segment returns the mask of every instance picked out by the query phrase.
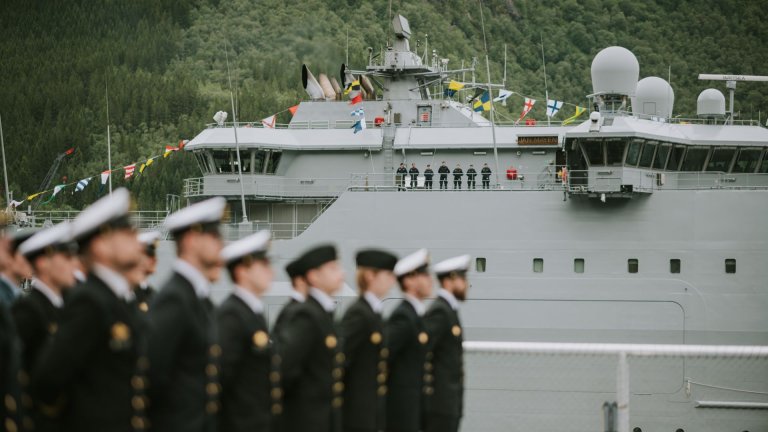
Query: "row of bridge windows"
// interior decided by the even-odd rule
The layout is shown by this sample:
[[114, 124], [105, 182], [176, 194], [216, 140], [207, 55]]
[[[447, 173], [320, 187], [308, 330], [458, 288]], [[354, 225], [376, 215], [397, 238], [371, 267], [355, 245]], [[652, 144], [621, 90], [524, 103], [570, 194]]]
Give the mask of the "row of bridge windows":
[[[639, 259], [630, 257], [627, 261], [627, 272], [631, 274], [638, 273], [640, 268]], [[724, 259], [724, 271], [727, 275], [736, 273], [736, 259], [730, 258]], [[680, 259], [669, 259], [669, 272], [672, 274], [679, 274], [682, 270], [682, 263]], [[585, 258], [575, 258], [573, 262], [573, 269], [574, 273], [580, 274], [585, 272]], [[532, 269], [534, 273], [544, 273], [544, 258], [533, 258], [532, 265]], [[485, 272], [487, 268], [486, 258], [479, 256], [476, 260], [476, 270], [479, 274]]]
[[[209, 150], [204, 151], [196, 151], [195, 154], [197, 161], [202, 171], [207, 174], [227, 174], [239, 172], [237, 154], [235, 150]], [[240, 150], [240, 161], [243, 167], [241, 171], [245, 174], [274, 174], [277, 168], [283, 152], [268, 150]]]
[[768, 152], [765, 148], [755, 147], [712, 147], [679, 145], [654, 140], [617, 138], [595, 139], [575, 139], [569, 143], [573, 148], [578, 143], [589, 166], [621, 166], [645, 168], [658, 170], [692, 172], [698, 171], [744, 173], [768, 173]]

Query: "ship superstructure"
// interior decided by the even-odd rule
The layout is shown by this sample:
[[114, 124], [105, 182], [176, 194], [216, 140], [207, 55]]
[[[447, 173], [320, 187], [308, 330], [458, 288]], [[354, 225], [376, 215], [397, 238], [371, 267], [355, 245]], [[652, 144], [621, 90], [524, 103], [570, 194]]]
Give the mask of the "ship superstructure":
[[[275, 265], [282, 265], [313, 243], [333, 241], [340, 247], [351, 287], [355, 249], [376, 245], [402, 254], [427, 246], [436, 260], [469, 252], [475, 259], [470, 298], [461, 310], [469, 340], [583, 342], [768, 345], [768, 231], [763, 220], [768, 211], [768, 130], [752, 122], [735, 122], [726, 111], [724, 95], [709, 88], [699, 95], [697, 119], [674, 118], [674, 93], [667, 82], [654, 76], [639, 81], [639, 64], [631, 52], [615, 46], [602, 51], [591, 65], [595, 104], [588, 120], [573, 126], [535, 126], [493, 124], [467, 106], [429, 90], [447, 79], [447, 68], [438, 60], [427, 66], [409, 47], [407, 20], [395, 18], [396, 42], [357, 76], [373, 84], [365, 101], [353, 107], [329, 93], [305, 69], [304, 80], [312, 101], [302, 102], [289, 124], [274, 128], [246, 125], [233, 124], [210, 125], [184, 147], [195, 155], [204, 176], [185, 180], [185, 196], [191, 201], [217, 195], [228, 197], [232, 211], [232, 237], [263, 228], [273, 229]], [[687, 370], [683, 362], [660, 371], [632, 375], [636, 388], [632, 425], [645, 430], [765, 430], [768, 426], [768, 370], [734, 374], [725, 369]], [[599, 386], [560, 389], [555, 382], [535, 384], [508, 371], [496, 381], [470, 378], [465, 430], [536, 430], [541, 415], [535, 406], [541, 399], [553, 404], [576, 398], [595, 410], [594, 415], [561, 419], [562, 430], [593, 430], [600, 427], [599, 407], [609, 392]], [[454, 190], [450, 174], [447, 190], [439, 190], [437, 170], [444, 160], [449, 169], [488, 166], [493, 170], [489, 189], [467, 190], [467, 176], [462, 177], [463, 190]], [[273, 320], [290, 290], [284, 277], [270, 293], [268, 313]], [[350, 112], [362, 105], [368, 128], [353, 134]], [[401, 162], [422, 172], [415, 186], [395, 172]], [[697, 401], [713, 397], [734, 403], [728, 409], [697, 408]], [[435, 172], [432, 189], [425, 188], [423, 173], [428, 163]], [[241, 180], [248, 222], [242, 223]], [[348, 286], [341, 299], [356, 295]], [[723, 396], [712, 388], [732, 388]], [[686, 382], [704, 383], [692, 390]], [[243, 167], [237, 166], [236, 147]]]

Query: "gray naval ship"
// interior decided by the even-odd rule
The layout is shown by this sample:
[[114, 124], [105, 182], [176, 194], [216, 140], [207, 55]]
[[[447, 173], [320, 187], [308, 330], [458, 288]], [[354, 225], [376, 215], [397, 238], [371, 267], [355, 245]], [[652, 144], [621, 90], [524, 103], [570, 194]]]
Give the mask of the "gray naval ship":
[[[310, 245], [331, 241], [341, 249], [348, 283], [339, 299], [343, 305], [354, 296], [354, 250], [372, 245], [402, 254], [428, 247], [434, 261], [468, 252], [474, 259], [469, 299], [461, 309], [467, 340], [673, 344], [768, 345], [768, 134], [758, 123], [735, 121], [720, 90], [706, 89], [698, 96], [698, 118], [682, 120], [673, 116], [674, 93], [667, 81], [653, 76], [640, 80], [638, 60], [625, 48], [609, 47], [599, 53], [592, 62], [593, 102], [588, 120], [569, 126], [528, 126], [489, 121], [470, 107], [441, 95], [451, 75], [447, 62], [430, 53], [418, 54], [410, 49], [408, 22], [399, 16], [394, 19], [394, 41], [359, 72], [342, 67], [342, 85], [358, 80], [363, 101], [351, 107], [337, 80], [303, 70], [303, 82], [311, 100], [300, 103], [289, 124], [227, 123], [211, 124], [184, 147], [195, 156], [203, 176], [185, 180], [184, 194], [189, 202], [222, 195], [231, 201], [230, 239], [264, 228], [274, 232], [274, 263], [280, 268]], [[588, 359], [499, 358], [494, 362], [468, 357], [466, 411], [462, 431], [603, 431], [601, 403], [614, 399], [614, 367]], [[674, 359], [652, 367], [635, 369], [631, 377], [631, 426], [636, 431], [768, 431], [768, 370], [764, 362], [750, 369], [729, 367], [724, 363], [697, 367], [689, 359]], [[447, 190], [440, 190], [438, 170], [444, 160], [450, 169], [489, 166], [492, 170], [489, 188], [467, 189], [466, 174], [458, 191], [450, 174]], [[269, 318], [273, 321], [289, 294], [288, 278], [281, 273], [267, 300]], [[409, 176], [403, 183], [395, 171], [401, 162], [422, 172], [412, 187]], [[349, 111], [363, 108], [366, 128], [353, 133], [355, 118]], [[431, 188], [426, 187], [424, 172], [428, 163], [436, 173]], [[726, 401], [725, 408], [708, 408], [704, 400]], [[394, 288], [387, 303], [392, 308], [399, 294]], [[221, 297], [226, 291], [225, 282], [216, 293]]]

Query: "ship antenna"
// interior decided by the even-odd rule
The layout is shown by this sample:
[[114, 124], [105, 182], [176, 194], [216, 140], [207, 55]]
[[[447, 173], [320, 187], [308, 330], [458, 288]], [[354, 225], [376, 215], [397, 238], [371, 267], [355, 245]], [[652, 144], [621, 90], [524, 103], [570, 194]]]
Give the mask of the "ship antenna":
[[491, 80], [486, 35], [484, 24], [484, 18], [482, 0], [479, 0], [484, 47], [487, 73], [487, 84], [490, 107], [490, 118], [494, 153], [495, 169], [496, 186], [498, 189], [500, 185], [499, 176], [499, 163], [498, 154], [495, 131], [493, 95], [491, 89]]
[[228, 77], [233, 118], [233, 129], [235, 142], [238, 166], [238, 177], [240, 185], [241, 199], [243, 218], [243, 223], [248, 222], [244, 193], [244, 187], [242, 171], [242, 167], [237, 130], [238, 125], [237, 122], [237, 115], [235, 110], [234, 95], [232, 88], [232, 84], [231, 73], [228, 58], [228, 49], [225, 39], [224, 43], [225, 47], [225, 57], [227, 68]]
[[[543, 38], [542, 34], [540, 32], [540, 41], [542, 57], [543, 71], [544, 78], [545, 94], [545, 104], [549, 104], [547, 80], [546, 67], [544, 51]], [[550, 118], [551, 117], [547, 116], [547, 126], [550, 126]]]

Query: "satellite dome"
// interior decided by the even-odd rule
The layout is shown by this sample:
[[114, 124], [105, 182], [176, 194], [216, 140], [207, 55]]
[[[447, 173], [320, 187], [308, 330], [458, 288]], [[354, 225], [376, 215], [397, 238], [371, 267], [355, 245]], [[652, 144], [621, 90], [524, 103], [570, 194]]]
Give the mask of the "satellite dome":
[[633, 96], [637, 87], [639, 76], [639, 64], [634, 54], [625, 48], [616, 46], [612, 46], [602, 50], [594, 57], [591, 67], [591, 72], [593, 87], [593, 93], [598, 94], [615, 94]]
[[725, 117], [725, 97], [721, 91], [710, 88], [702, 91], [699, 95], [697, 101], [697, 115], [700, 117]]
[[670, 84], [664, 79], [657, 77], [646, 77], [638, 82], [635, 95], [632, 102], [633, 113], [665, 118], [671, 118], [673, 110], [674, 100], [674, 92]]

